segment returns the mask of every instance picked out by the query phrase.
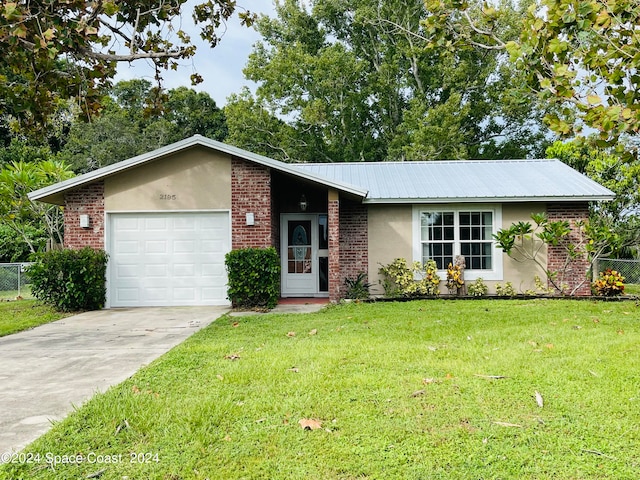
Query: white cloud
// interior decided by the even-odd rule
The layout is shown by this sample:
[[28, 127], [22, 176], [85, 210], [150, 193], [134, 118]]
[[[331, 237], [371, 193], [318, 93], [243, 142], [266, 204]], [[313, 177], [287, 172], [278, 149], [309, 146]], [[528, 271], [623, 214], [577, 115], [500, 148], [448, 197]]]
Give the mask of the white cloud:
[[[200, 39], [198, 28], [193, 25], [190, 13], [184, 16], [181, 28], [189, 34], [197, 46], [196, 55], [190, 60], [182, 63], [177, 71], [163, 71], [164, 86], [168, 89], [184, 86], [209, 93], [219, 106], [223, 106], [226, 102], [227, 97], [233, 93], [238, 93], [244, 85], [255, 90], [255, 84], [244, 79], [242, 72], [254, 43], [260, 39], [260, 35], [252, 28], [243, 27], [235, 16], [229, 23], [220, 43], [213, 49]], [[120, 65], [115, 81], [143, 78], [154, 81], [154, 70], [147, 61]], [[250, 5], [239, 2], [240, 6], [255, 13], [273, 15], [274, 9], [273, 0], [252, 0]], [[197, 72], [204, 78], [204, 82], [195, 87], [191, 86], [190, 75]], [[185, 6], [185, 11], [190, 11], [190, 5], [195, 4], [196, 0], [191, 0]]]

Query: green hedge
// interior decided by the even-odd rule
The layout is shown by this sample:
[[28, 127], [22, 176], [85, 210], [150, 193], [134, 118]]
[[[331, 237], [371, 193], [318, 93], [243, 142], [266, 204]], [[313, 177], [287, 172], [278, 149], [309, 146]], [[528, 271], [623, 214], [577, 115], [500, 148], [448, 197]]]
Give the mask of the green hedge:
[[107, 256], [106, 252], [86, 247], [80, 250], [54, 250], [38, 255], [35, 263], [29, 267], [28, 272], [32, 285], [32, 293], [36, 298], [60, 311], [76, 311], [97, 310], [104, 306], [106, 295], [106, 274]]
[[225, 257], [225, 263], [228, 274], [228, 296], [234, 307], [249, 308], [273, 308], [277, 305], [280, 289], [280, 260], [275, 248], [271, 247], [265, 249], [249, 248], [230, 251]]

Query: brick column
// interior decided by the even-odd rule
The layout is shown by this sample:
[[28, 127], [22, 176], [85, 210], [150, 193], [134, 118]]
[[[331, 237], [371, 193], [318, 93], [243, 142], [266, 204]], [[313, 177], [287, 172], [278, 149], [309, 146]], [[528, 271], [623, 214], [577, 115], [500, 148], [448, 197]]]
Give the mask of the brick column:
[[328, 234], [329, 262], [329, 298], [331, 302], [336, 302], [340, 300], [341, 296], [341, 291], [340, 254], [340, 204], [338, 191], [333, 190], [329, 190], [328, 195]]
[[[231, 184], [232, 206], [232, 248], [237, 249], [253, 247], [258, 248], [266, 248], [273, 245], [272, 203], [271, 194], [271, 174], [268, 168], [238, 159], [233, 157], [232, 162]], [[254, 213], [254, 225], [246, 225], [246, 213]]]
[[340, 259], [341, 273], [339, 283], [343, 286], [345, 278], [351, 278], [355, 279], [361, 272], [368, 273], [368, 211], [366, 206], [360, 203], [343, 201], [340, 207], [340, 220], [339, 224], [340, 242]]
[[[104, 225], [105, 220], [104, 203], [104, 183], [102, 181], [81, 187], [65, 194], [64, 221], [64, 247], [71, 249], [80, 249], [87, 246], [96, 249], [104, 249], [105, 230]], [[89, 228], [80, 228], [80, 215], [89, 215]]]
[[590, 280], [586, 277], [590, 266], [586, 253], [569, 263], [564, 273], [564, 278], [562, 275], [567, 255], [564, 244], [569, 243], [577, 244], [580, 240], [580, 236], [576, 222], [587, 220], [589, 214], [588, 203], [584, 202], [575, 202], [573, 203], [560, 203], [547, 205], [547, 215], [550, 222], [566, 220], [570, 223], [572, 231], [569, 235], [567, 240], [557, 246], [548, 245], [547, 256], [547, 269], [553, 272], [559, 272], [558, 281], [569, 285], [568, 292], [570, 292], [577, 288], [574, 294], [577, 296], [587, 296], [591, 294]]

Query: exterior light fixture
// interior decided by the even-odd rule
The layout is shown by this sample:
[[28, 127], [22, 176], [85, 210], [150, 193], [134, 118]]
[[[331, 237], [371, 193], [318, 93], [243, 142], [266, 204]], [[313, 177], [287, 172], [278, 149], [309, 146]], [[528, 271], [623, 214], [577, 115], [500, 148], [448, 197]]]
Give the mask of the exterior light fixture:
[[301, 211], [304, 212], [307, 210], [308, 205], [306, 197], [303, 193], [300, 198], [299, 205]]

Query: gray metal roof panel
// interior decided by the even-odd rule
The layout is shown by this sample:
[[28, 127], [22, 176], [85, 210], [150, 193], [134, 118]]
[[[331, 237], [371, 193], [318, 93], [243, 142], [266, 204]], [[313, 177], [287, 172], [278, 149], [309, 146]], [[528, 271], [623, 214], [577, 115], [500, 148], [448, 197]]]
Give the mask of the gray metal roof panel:
[[612, 192], [558, 160], [545, 159], [541, 160], [470, 160], [450, 161], [353, 163], [295, 164], [296, 168], [357, 186], [368, 191], [366, 203], [382, 202], [490, 201], [555, 200], [606, 200], [615, 197]]

